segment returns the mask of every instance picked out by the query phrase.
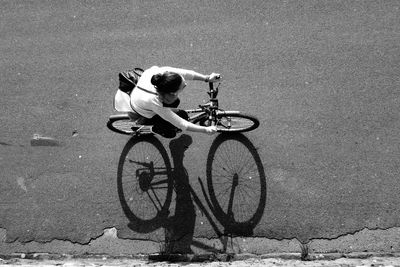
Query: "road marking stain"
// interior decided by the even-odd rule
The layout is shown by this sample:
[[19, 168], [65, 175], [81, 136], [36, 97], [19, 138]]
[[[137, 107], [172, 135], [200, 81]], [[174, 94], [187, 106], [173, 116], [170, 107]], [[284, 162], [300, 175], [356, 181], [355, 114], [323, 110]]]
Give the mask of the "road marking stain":
[[17, 183], [21, 188], [22, 189], [26, 192], [27, 192], [27, 187], [25, 185], [25, 181], [23, 177], [18, 177], [17, 179]]

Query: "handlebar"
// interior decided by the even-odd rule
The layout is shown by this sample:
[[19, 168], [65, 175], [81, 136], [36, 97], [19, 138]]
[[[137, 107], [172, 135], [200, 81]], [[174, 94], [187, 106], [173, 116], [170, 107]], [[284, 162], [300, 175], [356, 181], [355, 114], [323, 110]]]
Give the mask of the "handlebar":
[[211, 81], [209, 84], [209, 91], [208, 93], [211, 99], [213, 99], [217, 97], [218, 93], [218, 85], [214, 90], [214, 85]]
[[[218, 94], [218, 88], [220, 84], [219, 82], [218, 86], [214, 89], [214, 84], [213, 82], [209, 82], [209, 90], [208, 94], [210, 95], [210, 98], [216, 98]], [[218, 76], [217, 79], [220, 79], [220, 76]]]

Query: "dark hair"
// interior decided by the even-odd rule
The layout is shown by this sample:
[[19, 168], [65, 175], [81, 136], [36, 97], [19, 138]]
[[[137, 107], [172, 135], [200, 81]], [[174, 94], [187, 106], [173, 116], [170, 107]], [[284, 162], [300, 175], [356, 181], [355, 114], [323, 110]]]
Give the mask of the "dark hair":
[[162, 93], [171, 93], [176, 92], [179, 88], [182, 82], [182, 78], [179, 74], [172, 72], [167, 72], [169, 71], [162, 73], [153, 75], [151, 79], [151, 83], [156, 87], [157, 91], [161, 92]]

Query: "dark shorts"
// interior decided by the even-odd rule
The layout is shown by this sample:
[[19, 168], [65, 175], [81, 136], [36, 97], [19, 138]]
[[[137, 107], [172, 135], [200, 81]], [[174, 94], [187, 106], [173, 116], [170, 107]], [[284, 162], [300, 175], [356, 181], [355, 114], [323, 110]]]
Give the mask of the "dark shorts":
[[[173, 138], [175, 137], [177, 133], [181, 132], [181, 130], [169, 122], [163, 119], [158, 115], [156, 115], [150, 119], [145, 119], [143, 122], [144, 125], [153, 125], [152, 130], [154, 132], [166, 138]], [[190, 119], [186, 111], [184, 110], [179, 109], [175, 109], [174, 111], [177, 115], [186, 120]], [[180, 100], [178, 99], [173, 103], [168, 105], [164, 104], [165, 107], [169, 107], [174, 108], [178, 107]]]

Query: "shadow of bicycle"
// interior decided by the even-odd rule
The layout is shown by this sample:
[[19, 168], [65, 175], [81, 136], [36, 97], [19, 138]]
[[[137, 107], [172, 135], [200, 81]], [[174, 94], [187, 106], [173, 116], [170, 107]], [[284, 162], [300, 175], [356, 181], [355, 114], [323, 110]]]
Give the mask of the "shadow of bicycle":
[[[183, 135], [169, 143], [173, 163], [172, 167], [166, 150], [160, 141], [154, 136], [133, 137], [126, 144], [120, 156], [117, 175], [118, 193], [122, 208], [129, 221], [128, 227], [132, 230], [139, 233], [148, 233], [163, 227], [165, 231], [165, 253], [191, 253], [191, 246], [196, 246], [208, 251], [223, 252], [193, 240], [196, 220], [195, 204], [205, 215], [209, 222], [226, 249], [226, 240], [221, 238], [228, 236], [252, 236], [254, 229], [262, 218], [266, 200], [266, 180], [262, 163], [257, 151], [248, 138], [240, 134], [221, 134], [212, 143], [208, 156], [206, 168], [208, 195], [200, 177], [199, 180], [206, 205], [201, 200], [190, 185], [188, 173], [183, 163], [185, 152], [192, 143], [192, 138], [187, 135]], [[176, 194], [174, 210], [170, 207], [174, 191]], [[215, 222], [216, 218], [224, 229], [220, 230]]]

